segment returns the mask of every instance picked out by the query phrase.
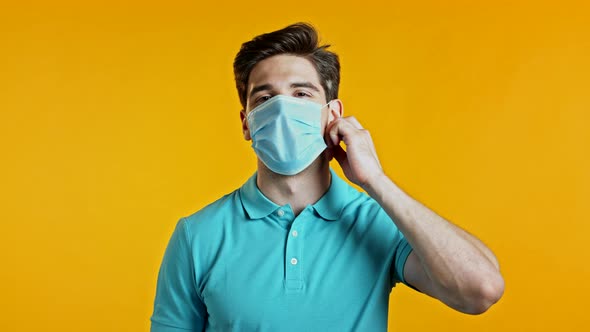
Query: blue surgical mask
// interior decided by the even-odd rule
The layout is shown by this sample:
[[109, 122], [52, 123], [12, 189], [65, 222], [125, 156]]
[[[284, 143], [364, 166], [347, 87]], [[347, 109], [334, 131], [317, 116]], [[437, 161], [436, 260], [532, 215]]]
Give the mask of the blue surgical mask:
[[262, 162], [273, 172], [284, 175], [296, 175], [308, 167], [327, 147], [321, 133], [321, 110], [326, 106], [311, 101], [284, 95], [277, 95], [252, 110], [247, 116], [253, 149]]

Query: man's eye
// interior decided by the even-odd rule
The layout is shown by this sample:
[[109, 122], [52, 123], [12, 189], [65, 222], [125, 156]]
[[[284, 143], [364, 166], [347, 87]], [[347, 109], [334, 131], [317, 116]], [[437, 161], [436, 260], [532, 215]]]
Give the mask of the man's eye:
[[306, 92], [300, 91], [301, 92], [296, 92], [296, 94], [294, 94], [298, 97], [311, 97], [311, 95], [310, 94]]
[[270, 99], [272, 97], [268, 95], [263, 96], [259, 97], [256, 101], [257, 104], [264, 102]]

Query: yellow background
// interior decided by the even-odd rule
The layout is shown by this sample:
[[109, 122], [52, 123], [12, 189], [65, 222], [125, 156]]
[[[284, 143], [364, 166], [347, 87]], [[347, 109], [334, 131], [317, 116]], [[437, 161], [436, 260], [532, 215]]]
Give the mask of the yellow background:
[[498, 256], [506, 283], [505, 296], [483, 316], [466, 316], [401, 285], [391, 293], [390, 331], [588, 331], [589, 267], [590, 134], [590, 11], [586, 2], [531, 2], [415, 1], [400, 2], [348, 1], [283, 2], [269, 1], [203, 2], [189, 1], [115, 1], [37, 2], [3, 2], [0, 8], [0, 87], [1, 219], [0, 330], [5, 331], [148, 331], [159, 264], [176, 221], [240, 186], [255, 169], [255, 156], [248, 142], [242, 139], [238, 112], [240, 107], [232, 75], [232, 60], [243, 41], [297, 21], [311, 21], [342, 59], [341, 95], [347, 115], [355, 115], [372, 134], [385, 171], [402, 188], [436, 212], [479, 236]]

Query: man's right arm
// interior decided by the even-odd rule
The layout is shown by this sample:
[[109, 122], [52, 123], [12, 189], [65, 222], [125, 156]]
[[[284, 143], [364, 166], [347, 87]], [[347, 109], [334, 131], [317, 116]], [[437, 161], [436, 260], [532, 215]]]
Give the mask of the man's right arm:
[[153, 312], [151, 319], [151, 332], [185, 332], [190, 331], [199, 332], [204, 331], [207, 315], [206, 308], [198, 295], [195, 280], [194, 262], [187, 232], [186, 220], [182, 217], [177, 223], [173, 233], [169, 241], [159, 270]]

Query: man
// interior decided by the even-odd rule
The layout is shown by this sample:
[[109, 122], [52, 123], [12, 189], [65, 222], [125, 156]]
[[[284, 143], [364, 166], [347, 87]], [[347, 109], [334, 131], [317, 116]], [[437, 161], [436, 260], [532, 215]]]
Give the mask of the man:
[[[152, 331], [385, 331], [387, 327], [389, 295], [396, 283], [400, 282], [437, 299], [459, 311], [470, 314], [482, 314], [503, 295], [504, 283], [494, 254], [475, 237], [443, 219], [402, 191], [383, 171], [368, 131], [353, 117], [343, 117], [343, 102], [337, 98], [340, 66], [337, 55], [325, 49], [330, 45], [319, 46], [316, 32], [311, 25], [298, 23], [277, 31], [261, 35], [243, 44], [234, 61], [236, 84], [242, 107], [240, 114], [244, 139], [250, 140], [258, 158], [257, 170], [243, 186], [178, 222], [169, 242], [160, 268], [151, 325]], [[329, 166], [331, 158], [336, 159], [348, 179], [367, 192], [359, 192], [337, 176]]]

